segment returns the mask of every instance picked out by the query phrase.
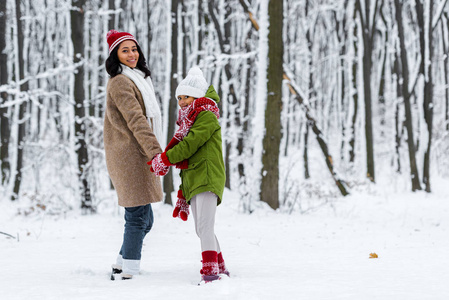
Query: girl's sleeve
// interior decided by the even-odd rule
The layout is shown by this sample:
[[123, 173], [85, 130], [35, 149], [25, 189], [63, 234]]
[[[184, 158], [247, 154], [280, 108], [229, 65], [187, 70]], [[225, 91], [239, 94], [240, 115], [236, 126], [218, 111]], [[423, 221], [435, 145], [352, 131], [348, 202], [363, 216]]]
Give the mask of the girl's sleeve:
[[171, 149], [166, 152], [167, 157], [172, 164], [175, 164], [191, 157], [194, 153], [210, 139], [214, 132], [220, 129], [220, 126], [217, 118], [214, 113], [208, 111], [204, 111], [199, 113], [189, 132], [186, 137], [175, 146]]

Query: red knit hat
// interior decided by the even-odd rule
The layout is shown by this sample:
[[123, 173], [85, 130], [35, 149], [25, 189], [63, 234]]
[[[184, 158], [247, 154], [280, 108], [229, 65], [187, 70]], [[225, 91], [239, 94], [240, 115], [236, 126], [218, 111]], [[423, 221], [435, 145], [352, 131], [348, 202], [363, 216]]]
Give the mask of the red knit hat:
[[119, 32], [115, 30], [110, 30], [107, 34], [107, 42], [109, 46], [109, 53], [110, 55], [113, 50], [116, 46], [117, 46], [122, 42], [126, 40], [130, 40], [135, 41], [137, 45], [138, 43], [134, 36], [129, 33], [125, 32]]

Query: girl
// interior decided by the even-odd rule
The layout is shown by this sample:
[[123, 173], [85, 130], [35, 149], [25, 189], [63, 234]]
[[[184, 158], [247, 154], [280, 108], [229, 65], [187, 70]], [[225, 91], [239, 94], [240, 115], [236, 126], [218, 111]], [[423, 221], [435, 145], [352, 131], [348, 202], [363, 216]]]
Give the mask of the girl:
[[104, 144], [107, 166], [110, 177], [118, 196], [118, 204], [125, 208], [125, 224], [123, 242], [113, 269], [112, 280], [116, 277], [123, 279], [130, 279], [139, 272], [142, 246], [145, 235], [151, 230], [153, 222], [153, 214], [151, 203], [161, 201], [163, 197], [161, 182], [146, 166], [146, 162], [162, 151], [158, 140], [162, 138], [161, 129], [161, 115], [150, 76], [150, 72], [146, 65], [145, 58], [134, 36], [126, 32], [119, 32], [112, 30], [107, 33], [107, 40], [109, 47], [109, 56], [106, 62], [106, 69], [110, 77], [107, 86], [107, 99], [104, 123]]
[[202, 267], [201, 272], [203, 281], [208, 282], [220, 279], [219, 273], [229, 275], [225, 265], [218, 241], [215, 235], [214, 230], [216, 207], [221, 203], [225, 182], [225, 171], [222, 152], [221, 127], [218, 121], [219, 111], [217, 104], [220, 100], [213, 87], [208, 85], [199, 67], [194, 67], [188, 73], [187, 77], [181, 81], [176, 91], [176, 96], [180, 108], [177, 123], [179, 127], [164, 153], [156, 155], [150, 163], [153, 171], [159, 176], [165, 175], [168, 171], [169, 166], [174, 165], [180, 169], [181, 183], [178, 193], [178, 200], [172, 215], [186, 221], [189, 213], [189, 205], [191, 206], [197, 235], [200, 239], [202, 254]]

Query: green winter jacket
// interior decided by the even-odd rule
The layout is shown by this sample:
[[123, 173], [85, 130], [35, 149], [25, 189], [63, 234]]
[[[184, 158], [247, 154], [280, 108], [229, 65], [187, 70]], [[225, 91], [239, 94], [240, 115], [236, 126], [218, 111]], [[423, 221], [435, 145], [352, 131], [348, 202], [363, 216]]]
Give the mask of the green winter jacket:
[[[221, 202], [226, 178], [222, 150], [221, 127], [215, 114], [209, 111], [204, 111], [199, 113], [191, 127], [189, 132], [186, 137], [171, 149], [166, 152], [167, 157], [171, 163], [175, 164], [188, 158], [188, 168], [180, 171], [181, 182], [180, 188], [188, 204], [193, 196], [208, 191], [215, 193], [218, 197], [218, 206]], [[205, 96], [213, 100], [218, 103], [220, 99], [213, 86], [211, 84]]]

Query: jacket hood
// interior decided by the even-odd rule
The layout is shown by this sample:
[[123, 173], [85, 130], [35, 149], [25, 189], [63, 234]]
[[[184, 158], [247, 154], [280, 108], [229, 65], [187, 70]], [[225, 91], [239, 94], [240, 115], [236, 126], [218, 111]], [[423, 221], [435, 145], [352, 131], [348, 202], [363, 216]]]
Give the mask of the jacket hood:
[[217, 103], [221, 102], [220, 101], [220, 98], [217, 93], [213, 85], [210, 85], [205, 95], [206, 98], [209, 98], [213, 100]]

